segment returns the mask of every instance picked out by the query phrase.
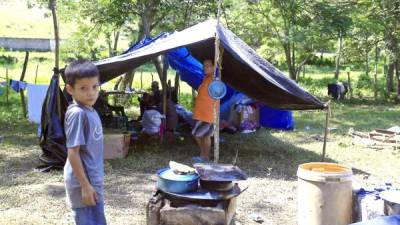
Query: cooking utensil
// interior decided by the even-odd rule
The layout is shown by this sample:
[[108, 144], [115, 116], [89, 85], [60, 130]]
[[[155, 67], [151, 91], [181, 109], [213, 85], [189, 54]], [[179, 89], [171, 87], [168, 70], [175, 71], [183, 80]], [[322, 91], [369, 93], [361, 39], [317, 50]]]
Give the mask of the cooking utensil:
[[179, 193], [163, 192], [169, 196], [176, 198], [194, 201], [213, 201], [228, 200], [234, 197], [236, 197], [246, 190], [248, 189], [246, 188], [242, 190], [241, 190], [239, 186], [238, 185], [234, 185], [232, 189], [230, 191], [226, 192], [220, 192], [208, 190], [200, 187], [197, 191], [188, 193]]
[[215, 100], [223, 98], [226, 94], [227, 90], [226, 85], [221, 81], [219, 80], [215, 80], [211, 82], [208, 87], [208, 92], [209, 96]]
[[209, 181], [200, 179], [200, 185], [201, 187], [209, 190], [218, 191], [230, 191], [234, 186], [232, 181]]
[[198, 187], [199, 176], [197, 173], [185, 174], [177, 174], [173, 169], [169, 168], [164, 168], [157, 171], [157, 189], [167, 192], [176, 193], [184, 193], [196, 191]]
[[193, 165], [199, 175], [201, 180], [206, 181], [220, 181], [224, 182], [231, 181], [246, 180], [247, 178], [247, 174], [240, 169], [239, 167], [229, 164], [221, 164], [201, 163], [197, 163]]

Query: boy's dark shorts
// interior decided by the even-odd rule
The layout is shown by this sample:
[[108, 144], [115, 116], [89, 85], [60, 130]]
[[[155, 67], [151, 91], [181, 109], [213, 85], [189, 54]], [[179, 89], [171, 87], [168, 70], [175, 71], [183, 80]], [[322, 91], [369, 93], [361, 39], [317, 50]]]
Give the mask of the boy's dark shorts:
[[192, 135], [193, 135], [196, 137], [200, 137], [213, 136], [214, 128], [215, 130], [214, 124], [212, 124], [202, 121], [196, 121], [195, 125], [192, 131]]

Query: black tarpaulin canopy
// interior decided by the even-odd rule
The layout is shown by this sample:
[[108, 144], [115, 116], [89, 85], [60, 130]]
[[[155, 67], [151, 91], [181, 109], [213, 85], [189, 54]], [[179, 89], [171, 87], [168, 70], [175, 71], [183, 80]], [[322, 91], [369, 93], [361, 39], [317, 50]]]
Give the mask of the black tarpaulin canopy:
[[222, 80], [235, 89], [273, 108], [292, 110], [322, 109], [327, 108], [325, 104], [306, 91], [276, 68], [270, 63], [261, 57], [250, 47], [228, 29], [218, 23], [214, 20], [208, 20], [181, 31], [170, 34], [158, 39], [147, 45], [128, 53], [95, 62], [100, 71], [101, 78], [101, 82], [105, 82], [143, 64], [157, 56], [177, 48], [186, 47], [193, 56], [199, 60], [210, 59], [214, 59], [214, 45], [216, 33], [218, 33], [220, 42], [224, 49], [222, 57]]

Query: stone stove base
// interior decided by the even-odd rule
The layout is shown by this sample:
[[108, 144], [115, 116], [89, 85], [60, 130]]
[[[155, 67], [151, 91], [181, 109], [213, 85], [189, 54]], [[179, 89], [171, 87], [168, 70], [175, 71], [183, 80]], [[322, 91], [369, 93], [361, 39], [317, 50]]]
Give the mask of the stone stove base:
[[171, 198], [161, 193], [156, 193], [148, 202], [146, 211], [147, 225], [234, 225], [234, 217], [236, 209], [236, 197], [227, 200], [215, 201], [212, 202], [208, 201], [191, 201]]

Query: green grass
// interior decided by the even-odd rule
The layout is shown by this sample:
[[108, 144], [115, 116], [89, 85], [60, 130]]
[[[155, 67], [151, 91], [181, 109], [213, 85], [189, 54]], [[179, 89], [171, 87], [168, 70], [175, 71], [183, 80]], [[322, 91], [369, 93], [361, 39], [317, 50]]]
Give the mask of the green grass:
[[[297, 184], [296, 171], [299, 164], [312, 161], [319, 161], [321, 157], [322, 142], [313, 139], [315, 135], [323, 136], [325, 113], [318, 111], [294, 111], [295, 130], [290, 132], [262, 129], [252, 134], [222, 135], [226, 140], [221, 145], [221, 162], [231, 164], [238, 150], [238, 165], [248, 173], [250, 179], [241, 183], [242, 187], [250, 188], [239, 197], [237, 219], [242, 224], [253, 224], [248, 215], [258, 213], [270, 224], [296, 224], [296, 193]], [[38, 157], [41, 151], [37, 144], [36, 125], [31, 124], [22, 117], [18, 94], [11, 94], [11, 105], [6, 105], [4, 95], [0, 95], [0, 160], [0, 220], [0, 224], [73, 224], [68, 209], [65, 205], [62, 178], [62, 172], [56, 171], [44, 174], [33, 172], [33, 168], [40, 164]], [[190, 134], [184, 133], [184, 141], [177, 140], [168, 145], [161, 145], [157, 142], [141, 142], [134, 144], [127, 158], [107, 161], [105, 186], [107, 218], [110, 224], [145, 224], [145, 205], [150, 197], [156, 181], [155, 170], [168, 165], [169, 159], [190, 164], [190, 158], [198, 153], [198, 149]], [[364, 185], [378, 185], [390, 180], [395, 185], [400, 185], [399, 150], [374, 150], [352, 145], [352, 139], [346, 135], [349, 128], [361, 131], [370, 131], [376, 128], [388, 128], [397, 124], [400, 119], [400, 106], [392, 103], [376, 103], [372, 101], [357, 99], [353, 101], [345, 101], [341, 103], [333, 102], [330, 128], [338, 128], [331, 132], [327, 148], [327, 157], [329, 161], [343, 164], [358, 169], [354, 176], [354, 180]], [[183, 101], [188, 101], [189, 95], [185, 95]]]

